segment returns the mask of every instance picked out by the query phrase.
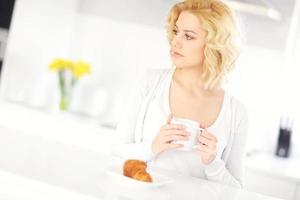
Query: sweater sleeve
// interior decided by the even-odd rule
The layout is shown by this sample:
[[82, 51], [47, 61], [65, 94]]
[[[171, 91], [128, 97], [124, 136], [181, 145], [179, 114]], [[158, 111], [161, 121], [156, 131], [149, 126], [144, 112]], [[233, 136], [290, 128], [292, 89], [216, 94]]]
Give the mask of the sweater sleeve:
[[236, 111], [235, 115], [236, 115], [235, 121], [237, 122], [237, 126], [234, 126], [233, 134], [234, 134], [231, 148], [228, 159], [226, 163], [221, 158], [217, 158], [210, 164], [206, 166], [205, 171], [208, 180], [210, 180], [241, 188], [243, 184], [244, 164], [247, 134], [248, 130], [248, 116], [245, 107], [241, 105]]
[[117, 127], [116, 133], [116, 138], [112, 146], [111, 151], [113, 155], [127, 159], [137, 159], [147, 161], [151, 160], [153, 156], [152, 149], [152, 141], [135, 142], [135, 129], [137, 122], [140, 110], [144, 101], [149, 90], [149, 86], [147, 77], [149, 78], [149, 73], [146, 77], [146, 71], [137, 81], [134, 85], [135, 85], [129, 92], [123, 105], [124, 106]]

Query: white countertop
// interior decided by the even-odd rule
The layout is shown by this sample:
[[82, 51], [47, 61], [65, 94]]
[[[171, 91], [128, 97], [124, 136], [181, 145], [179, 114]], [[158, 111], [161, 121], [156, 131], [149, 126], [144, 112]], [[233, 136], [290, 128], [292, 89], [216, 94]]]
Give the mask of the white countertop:
[[89, 149], [98, 152], [110, 152], [110, 147], [115, 131], [112, 129], [100, 126], [99, 121], [89, 119], [84, 117], [76, 116], [67, 112], [48, 112], [35, 109], [12, 103], [4, 102], [0, 102], [0, 127], [5, 127], [33, 135], [40, 136], [45, 138], [52, 139], [68, 144], [74, 145]]
[[[187, 199], [191, 200], [196, 199], [219, 200], [241, 200], [239, 199], [248, 200], [275, 200], [278, 198], [271, 197], [224, 185], [216, 183], [206, 180], [178, 174], [168, 171], [155, 168], [150, 169], [150, 174], [159, 174], [168, 177], [170, 181], [164, 185], [158, 185], [159, 181], [152, 186], [148, 186], [143, 183], [139, 183], [139, 181], [132, 180], [122, 176], [122, 172], [118, 173], [111, 175], [111, 173], [107, 173], [107, 169], [103, 172], [106, 172], [102, 179], [98, 186], [105, 192], [105, 198], [112, 199], [131, 199], [142, 200], [140, 199], [150, 200], [154, 199], [159, 200], [178, 200]], [[109, 158], [111, 159], [107, 162], [109, 166], [114, 166], [120, 168], [122, 171], [122, 167], [124, 160], [117, 158]], [[117, 177], [116, 174], [120, 176], [121, 177]]]
[[[171, 182], [162, 186], [153, 187], [143, 186], [139, 187], [138, 183], [131, 187], [126, 181], [122, 182], [117, 182], [106, 171], [107, 165], [101, 169], [98, 170], [101, 175], [101, 179], [98, 179], [96, 185], [90, 185], [99, 188], [102, 198], [98, 193], [94, 198], [92, 193], [87, 195], [43, 182], [13, 174], [5, 171], [0, 171], [0, 199], [11, 200], [47, 200], [60, 199], [85, 200], [108, 199], [116, 199], [157, 200], [177, 200], [187, 199], [191, 200], [196, 199], [223, 200], [237, 200], [241, 199], [246, 200], [277, 200], [274, 198], [243, 190], [211, 182], [206, 180], [174, 174], [160, 169], [153, 169], [156, 173], [160, 173], [172, 179]], [[123, 160], [118, 160], [114, 158], [106, 161], [108, 165], [117, 165], [122, 166]]]
[[80, 193], [69, 190], [42, 182], [24, 177], [20, 176], [4, 171], [0, 171], [0, 199], [3, 200], [61, 200], [65, 200], [69, 199], [76, 200], [100, 200], [97, 198]]
[[[6, 180], [11, 180], [11, 185], [7, 187], [8, 194], [4, 193], [0, 186], [0, 195], [12, 195], [12, 200], [18, 190], [25, 192], [20, 185], [14, 183], [19, 177], [21, 182], [28, 186], [28, 191], [33, 191], [35, 187], [48, 188], [44, 191], [52, 191], [62, 189], [61, 195], [74, 195], [74, 200], [78, 192], [80, 193], [99, 198], [116, 199], [120, 199], [124, 198], [131, 199], [198, 199], [243, 199], [249, 199], [273, 200], [273, 198], [242, 190], [210, 182], [206, 180], [190, 177], [186, 177], [175, 174], [168, 174], [169, 172], [157, 170], [170, 176], [174, 181], [166, 187], [162, 188], [153, 188], [142, 192], [134, 190], [123, 189], [117, 184], [111, 181], [114, 180], [106, 174], [106, 169], [109, 164], [119, 165], [122, 161], [108, 155], [109, 149], [114, 137], [115, 132], [111, 129], [100, 127], [98, 123], [59, 113], [51, 114], [17, 105], [6, 103], [0, 103], [0, 168], [3, 172], [0, 173], [0, 183], [6, 183]], [[252, 160], [254, 162], [248, 162], [249, 166], [259, 161]], [[63, 192], [66, 190], [74, 191], [74, 193]], [[7, 175], [6, 171], [17, 175]], [[1, 182], [1, 176], [3, 176], [5, 181]], [[45, 184], [53, 186], [54, 187], [46, 187]], [[70, 198], [60, 198], [63, 199], [72, 199]]]
[[263, 173], [264, 175], [268, 175], [272, 176], [289, 181], [294, 182], [300, 185], [300, 157], [294, 155], [288, 158], [284, 158], [278, 157], [273, 154], [269, 152], [259, 152], [257, 153], [252, 155], [248, 157], [247, 156], [247, 160], [246, 165], [248, 170], [250, 170], [254, 171], [258, 173]]
[[[64, 112], [49, 113], [35, 109], [29, 108], [21, 105], [4, 102], [0, 102], [0, 127], [5, 127], [33, 135], [56, 140], [63, 143], [77, 146], [98, 152], [110, 153], [110, 146], [115, 136], [115, 131], [109, 128], [101, 127], [98, 121], [92, 121], [82, 117], [75, 117], [74, 115]], [[247, 157], [247, 169], [262, 173], [268, 174], [295, 181], [300, 184], [300, 158], [296, 156], [285, 159], [286, 158], [279, 158], [269, 153], [259, 152]]]

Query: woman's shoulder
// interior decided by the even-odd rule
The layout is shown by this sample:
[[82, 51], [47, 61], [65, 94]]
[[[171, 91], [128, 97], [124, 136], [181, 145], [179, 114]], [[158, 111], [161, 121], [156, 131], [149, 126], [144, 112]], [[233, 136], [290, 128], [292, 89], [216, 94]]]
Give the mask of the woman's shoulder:
[[173, 70], [174, 69], [168, 68], [158, 68], [154, 69], [148, 69], [143, 71], [143, 73], [144, 77], [148, 77], [146, 79], [149, 81], [154, 81], [154, 80], [159, 78], [165, 74], [167, 74]]
[[144, 81], [147, 86], [150, 86], [154, 84], [160, 79], [162, 79], [168, 75], [174, 69], [164, 68], [158, 68], [156, 69], [148, 69], [143, 71], [141, 76], [140, 76], [143, 81]]
[[237, 97], [232, 93], [228, 91], [226, 91], [228, 96], [230, 97], [228, 97], [230, 100], [230, 105], [232, 112], [236, 115], [240, 117], [244, 117], [248, 115], [248, 113], [246, 105]]
[[142, 92], [146, 94], [153, 86], [159, 84], [158, 82], [168, 76], [172, 70], [173, 69], [161, 68], [157, 68], [155, 69], [147, 69], [142, 71], [138, 78], [137, 83], [142, 91]]
[[244, 141], [247, 136], [248, 132], [247, 130], [249, 125], [249, 118], [247, 108], [245, 104], [238, 98], [232, 94], [230, 95], [231, 103], [231, 119], [232, 121], [231, 126], [231, 130], [235, 130], [235, 132], [238, 131], [238, 136], [243, 138]]

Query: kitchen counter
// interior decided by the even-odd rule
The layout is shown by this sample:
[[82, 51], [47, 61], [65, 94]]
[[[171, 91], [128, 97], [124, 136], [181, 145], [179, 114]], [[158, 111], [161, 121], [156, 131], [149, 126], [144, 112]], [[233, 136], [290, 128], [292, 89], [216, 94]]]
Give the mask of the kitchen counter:
[[300, 200], [300, 158], [297, 154], [293, 154], [288, 158], [283, 158], [277, 157], [271, 152], [258, 152], [253, 154], [247, 158], [245, 174], [245, 187], [249, 190], [258, 192], [262, 194], [279, 197], [288, 200]]
[[113, 137], [115, 133], [114, 129], [101, 126], [98, 120], [72, 114], [68, 112], [57, 111], [55, 112], [49, 112], [24, 106], [19, 104], [0, 101], [0, 127], [20, 132], [34, 136], [41, 137], [61, 142], [67, 144], [78, 146], [98, 152], [102, 152], [109, 153]]
[[[82, 199], [96, 198], [101, 199], [200, 199], [249, 199], [274, 200], [274, 198], [247, 191], [234, 188], [197, 178], [182, 176], [178, 174], [169, 174], [169, 172], [158, 169], [153, 169], [172, 178], [172, 183], [161, 187], [142, 190], [125, 188], [113, 179], [107, 172], [107, 167], [113, 165], [120, 166], [123, 161], [109, 155], [111, 145], [115, 136], [114, 130], [102, 127], [96, 122], [71, 116], [71, 115], [63, 113], [49, 113], [24, 107], [19, 105], [1, 102], [0, 107], [0, 183], [4, 184], [11, 179], [11, 184], [6, 187], [0, 187], [0, 195], [5, 195], [11, 199], [18, 199], [17, 194], [33, 200], [39, 198], [40, 193], [35, 197], [26, 194], [24, 190], [33, 191], [39, 187], [44, 188], [45, 194], [52, 193], [52, 199], [72, 199], [70, 198], [54, 198], [55, 193], [64, 195], [76, 198], [83, 194]], [[21, 185], [26, 185], [27, 189], [22, 189]], [[17, 181], [24, 184], [18, 185]]]
[[247, 168], [258, 173], [264, 173], [262, 174], [273, 176], [280, 179], [285, 179], [285, 180], [294, 182], [300, 184], [300, 158], [295, 156], [290, 156], [292, 157], [286, 158], [276, 157], [276, 156], [267, 152], [260, 152], [258, 153], [253, 155], [247, 158]]
[[[86, 200], [107, 199], [123, 199], [150, 200], [154, 199], [159, 200], [177, 200], [187, 199], [191, 200], [196, 199], [223, 200], [237, 200], [241, 199], [246, 200], [275, 200], [277, 199], [240, 189], [235, 188], [201, 179], [185, 176], [160, 169], [151, 169], [151, 173], [159, 173], [169, 178], [170, 181], [164, 185], [151, 186], [140, 185], [139, 181], [131, 180], [120, 181], [122, 177], [115, 178], [108, 173], [109, 166], [116, 166], [121, 167], [124, 160], [113, 157], [102, 157], [102, 167], [98, 165], [93, 168], [87, 168], [77, 171], [77, 173], [64, 173], [60, 180], [67, 179], [72, 179], [72, 176], [77, 176], [70, 185], [59, 186], [55, 184], [29, 177], [25, 177], [19, 174], [15, 174], [5, 171], [0, 171], [0, 198], [8, 200], [37, 200], [41, 199], [45, 200], [60, 199]], [[62, 172], [58, 169], [54, 174], [44, 171], [42, 177], [50, 180], [52, 175], [56, 176]], [[53, 157], [52, 160], [47, 160], [48, 164], [52, 165], [61, 159]], [[81, 190], [79, 185], [86, 185], [92, 189]], [[85, 175], [90, 178], [79, 181], [78, 177], [84, 177]], [[69, 164], [68, 166], [70, 171], [77, 167]], [[81, 155], [77, 156], [78, 161], [82, 159]], [[41, 171], [38, 164], [35, 169]], [[95, 173], [93, 177], [89, 171], [93, 171]], [[60, 153], [65, 157], [65, 152], [61, 151]], [[133, 181], [135, 181], [134, 185], [131, 185]], [[74, 151], [74, 154], [79, 153]], [[65, 159], [72, 161], [68, 158]]]
[[67, 200], [65, 199], [80, 200], [100, 200], [97, 198], [83, 194], [68, 190], [59, 187], [35, 180], [28, 178], [20, 176], [4, 171], [0, 171], [0, 199], [3, 200], [57, 200], [62, 199]]
[[[170, 183], [164, 185], [152, 187], [148, 187], [141, 184], [140, 188], [136, 183], [133, 188], [131, 180], [125, 180], [118, 177], [108, 174], [100, 186], [101, 188], [105, 188], [106, 193], [106, 197], [114, 199], [149, 199], [163, 199], [161, 200], [169, 199], [176, 200], [183, 199], [187, 199], [191, 200], [196, 199], [223, 200], [241, 200], [239, 199], [248, 200], [274, 200], [278, 198], [275, 198], [244, 190], [220, 184], [206, 180], [178, 174], [168, 171], [161, 169], [154, 168], [150, 169], [150, 173], [157, 174], [165, 175], [170, 178]], [[124, 161], [116, 158], [111, 159], [110, 165], [120, 167]]]

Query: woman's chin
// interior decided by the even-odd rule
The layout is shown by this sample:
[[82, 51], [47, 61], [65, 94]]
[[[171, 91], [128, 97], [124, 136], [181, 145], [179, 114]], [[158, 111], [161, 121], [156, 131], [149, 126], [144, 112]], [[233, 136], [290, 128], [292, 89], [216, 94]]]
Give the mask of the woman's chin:
[[173, 60], [173, 64], [176, 68], [181, 69], [187, 68], [189, 67], [185, 64], [187, 63], [181, 62], [174, 62]]
[[176, 59], [172, 59], [172, 62], [174, 65], [179, 67], [180, 66], [185, 66], [186, 63], [182, 60]]

